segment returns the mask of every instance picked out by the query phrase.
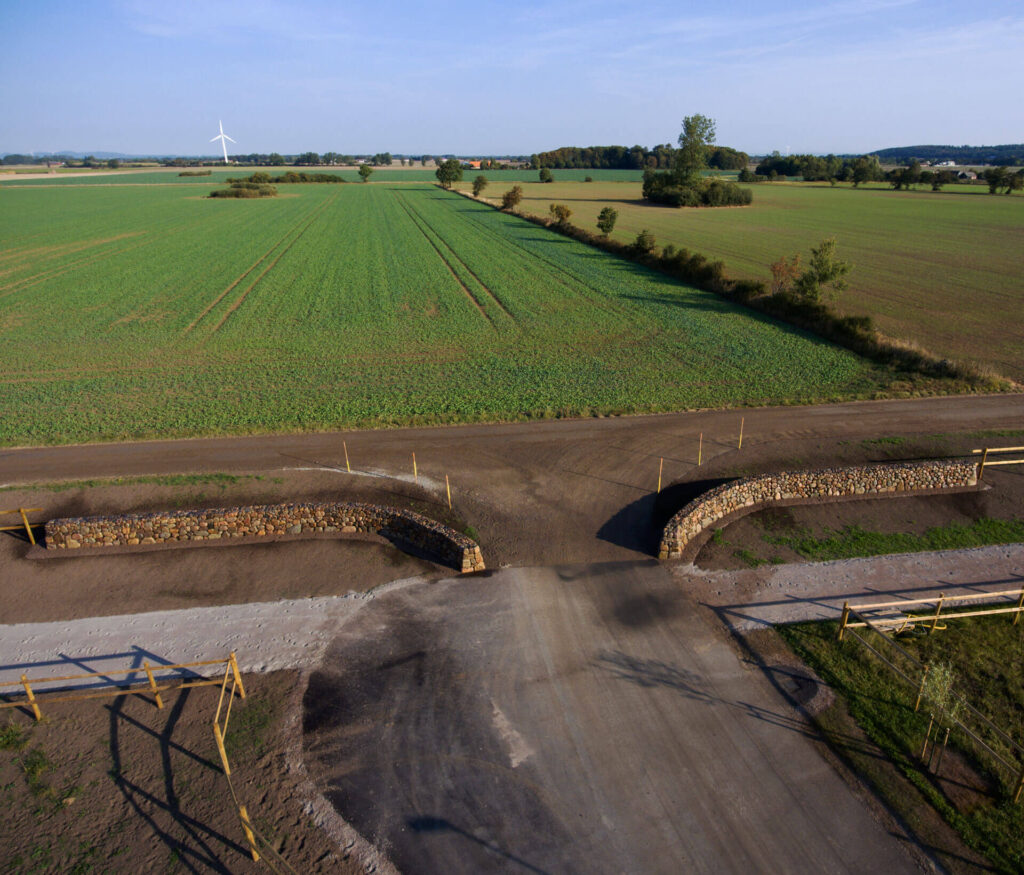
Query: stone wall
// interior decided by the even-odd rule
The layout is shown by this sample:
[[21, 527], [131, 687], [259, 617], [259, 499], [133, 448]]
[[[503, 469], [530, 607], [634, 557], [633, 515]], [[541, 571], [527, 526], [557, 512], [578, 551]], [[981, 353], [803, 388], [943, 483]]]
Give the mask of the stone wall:
[[691, 558], [702, 541], [700, 536], [721, 520], [775, 504], [797, 504], [860, 498], [921, 494], [964, 489], [977, 486], [977, 468], [972, 461], [940, 461], [891, 463], [758, 475], [723, 484], [693, 500], [672, 517], [664, 529], [659, 550], [659, 559]]
[[371, 533], [422, 552], [435, 560], [464, 572], [484, 570], [480, 547], [470, 538], [442, 524], [409, 510], [359, 503], [290, 503], [285, 504], [51, 520], [45, 526], [46, 549], [71, 550], [240, 539], [258, 540], [277, 536], [332, 535], [339, 533]]

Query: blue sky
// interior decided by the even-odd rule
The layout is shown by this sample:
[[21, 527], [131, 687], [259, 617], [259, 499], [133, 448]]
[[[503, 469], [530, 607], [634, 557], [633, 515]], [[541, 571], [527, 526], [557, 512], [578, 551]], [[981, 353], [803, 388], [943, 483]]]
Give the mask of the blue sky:
[[218, 118], [241, 152], [300, 151], [491, 154], [527, 154], [564, 145], [659, 143], [676, 140], [682, 116], [699, 112], [717, 119], [718, 142], [752, 152], [859, 152], [890, 146], [928, 143], [989, 144], [1024, 141], [1024, 8], [1019, 0], [978, 0], [972, 3], [866, 0], [747, 2], [533, 2], [318, 2], [183, 0], [155, 3], [142, 0], [49, 1], [0, 0], [0, 80], [3, 84], [0, 152], [70, 149], [155, 154], [214, 154]]

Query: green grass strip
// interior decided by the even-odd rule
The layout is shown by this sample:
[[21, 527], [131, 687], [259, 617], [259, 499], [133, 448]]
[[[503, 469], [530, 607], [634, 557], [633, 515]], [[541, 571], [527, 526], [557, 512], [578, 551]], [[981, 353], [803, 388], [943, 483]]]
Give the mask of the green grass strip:
[[1024, 542], [1024, 519], [1003, 520], [983, 518], [968, 525], [951, 524], [947, 526], [930, 528], [922, 534], [874, 532], [853, 525], [837, 530], [829, 530], [823, 538], [806, 534], [786, 536], [764, 535], [765, 542], [790, 548], [803, 557], [813, 561], [821, 561], [888, 554], [958, 549], [1000, 544]]
[[[1016, 805], [1004, 794], [991, 802], [958, 809], [929, 775], [918, 758], [928, 722], [926, 713], [912, 711], [916, 692], [854, 641], [838, 642], [836, 622], [810, 622], [777, 627], [779, 633], [796, 654], [832, 688], [861, 729], [923, 797], [970, 846], [988, 858], [998, 872], [1024, 872], [1024, 805]], [[1024, 628], [1003, 618], [988, 617], [951, 623], [947, 631], [917, 641], [901, 639], [901, 644], [923, 661], [941, 660], [951, 664], [958, 679], [957, 686], [965, 691], [974, 705], [1019, 738], [1024, 707], [1024, 679], [1018, 669]], [[840, 728], [832, 707], [814, 718], [833, 745], [909, 823], [915, 820], [911, 795], [885, 777], [885, 772], [873, 766], [871, 757], [859, 757]], [[949, 745], [956, 746], [955, 734]]]

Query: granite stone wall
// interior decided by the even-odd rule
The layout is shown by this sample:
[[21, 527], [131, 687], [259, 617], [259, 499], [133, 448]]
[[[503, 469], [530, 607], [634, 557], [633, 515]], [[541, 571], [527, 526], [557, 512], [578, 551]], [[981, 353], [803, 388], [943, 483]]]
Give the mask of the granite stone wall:
[[475, 541], [449, 527], [409, 510], [359, 503], [290, 503], [285, 504], [93, 517], [54, 519], [45, 524], [45, 545], [48, 550], [86, 550], [128, 546], [244, 539], [253, 541], [275, 536], [312, 536], [342, 533], [371, 533], [419, 551], [441, 563], [465, 572], [484, 570], [484, 564], [479, 546]]
[[672, 517], [664, 529], [659, 550], [659, 559], [692, 558], [693, 546], [699, 546], [700, 536], [725, 517], [753, 511], [775, 504], [797, 504], [860, 498], [932, 493], [970, 488], [977, 485], [977, 467], [972, 461], [940, 461], [891, 463], [758, 475], [723, 484], [693, 500]]

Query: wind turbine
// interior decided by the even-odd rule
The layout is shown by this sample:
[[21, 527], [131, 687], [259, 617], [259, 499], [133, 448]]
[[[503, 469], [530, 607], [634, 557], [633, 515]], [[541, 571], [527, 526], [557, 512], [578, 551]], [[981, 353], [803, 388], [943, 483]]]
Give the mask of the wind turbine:
[[237, 143], [233, 139], [227, 136], [223, 131], [222, 121], [219, 120], [219, 125], [220, 131], [219, 135], [212, 138], [210, 142], [218, 140], [222, 142], [224, 157], [224, 163], [229, 164], [228, 156], [226, 146], [226, 141], [230, 141], [233, 143]]

